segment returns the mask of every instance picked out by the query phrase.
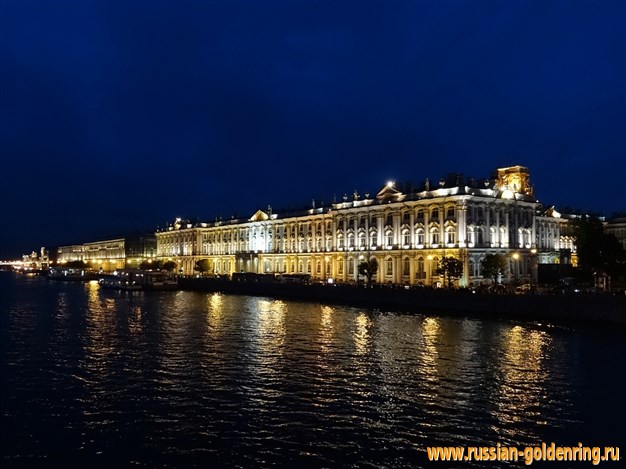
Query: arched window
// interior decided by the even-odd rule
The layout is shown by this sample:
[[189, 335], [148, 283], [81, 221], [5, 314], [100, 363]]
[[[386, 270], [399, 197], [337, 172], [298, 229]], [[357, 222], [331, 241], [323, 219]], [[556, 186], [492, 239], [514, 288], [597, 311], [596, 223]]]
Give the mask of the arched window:
[[456, 240], [456, 231], [454, 227], [449, 227], [447, 228], [446, 229], [446, 244], [450, 245], [451, 244], [455, 244]]
[[434, 227], [430, 229], [431, 240], [431, 244], [436, 245], [440, 244], [439, 243], [439, 229], [435, 227]]
[[410, 231], [408, 230], [404, 230], [402, 234], [403, 240], [403, 245], [405, 246], [409, 246], [410, 244]]
[[364, 248], [365, 248], [366, 237], [364, 232], [360, 232], [358, 236], [359, 242], [358, 240], [359, 248], [363, 249]]
[[386, 234], [386, 246], [388, 247], [392, 247], [393, 243], [393, 233], [392, 231], [388, 231]]
[[476, 242], [476, 235], [475, 228], [470, 226], [469, 228], [468, 226], [468, 242], [470, 245], [471, 248]]
[[407, 257], [406, 256], [403, 260], [403, 276], [409, 276], [410, 274], [410, 259]]
[[424, 279], [425, 277], [424, 259], [421, 257], [419, 257], [416, 262], [416, 278], [419, 279]]
[[388, 276], [392, 276], [393, 274], [393, 260], [392, 258], [388, 258], [386, 262], [386, 275]]
[[377, 233], [374, 231], [373, 230], [370, 234], [370, 245], [371, 247], [375, 247], [377, 243]]
[[417, 244], [420, 245], [424, 245], [425, 243], [425, 236], [424, 229], [420, 228], [418, 228], [416, 232]]
[[354, 248], [354, 234], [352, 233], [348, 233], [348, 247], [350, 248]]

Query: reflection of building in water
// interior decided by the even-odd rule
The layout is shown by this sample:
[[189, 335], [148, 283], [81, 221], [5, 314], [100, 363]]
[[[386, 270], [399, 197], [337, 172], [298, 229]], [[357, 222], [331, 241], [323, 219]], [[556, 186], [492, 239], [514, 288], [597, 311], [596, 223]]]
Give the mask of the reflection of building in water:
[[[520, 422], [535, 421], [540, 424], [545, 423], [540, 411], [545, 407], [546, 391], [546, 385], [550, 377], [548, 368], [544, 363], [546, 351], [550, 346], [551, 336], [544, 331], [529, 330], [519, 326], [514, 326], [508, 332], [502, 341], [503, 353], [499, 371], [500, 373], [499, 384], [495, 398], [497, 409], [496, 416], [500, 422], [511, 424], [504, 428], [512, 438], [521, 436]], [[526, 435], [530, 438], [535, 435]]]
[[439, 324], [439, 319], [432, 317], [428, 317], [424, 319], [422, 327], [424, 344], [423, 344], [421, 356], [422, 360], [422, 364], [421, 369], [423, 370], [425, 380], [432, 383], [437, 381], [440, 375], [438, 370], [439, 358], [438, 344], [440, 343], [441, 328]]
[[286, 333], [285, 324], [286, 305], [283, 301], [277, 300], [258, 300], [257, 331], [258, 335], [258, 339], [257, 343], [264, 359], [272, 361], [278, 358], [277, 354], [282, 354], [282, 347], [283, 347]]
[[331, 204], [319, 204], [314, 201], [309, 208], [296, 211], [259, 210], [249, 218], [205, 222], [177, 219], [165, 229], [157, 232], [157, 256], [175, 260], [184, 274], [193, 274], [196, 261], [207, 258], [212, 274], [230, 274], [237, 272], [310, 274], [314, 279], [350, 282], [358, 280], [358, 264], [369, 257], [377, 259], [379, 268], [374, 280], [380, 283], [411, 284], [435, 284], [442, 281], [437, 271], [440, 259], [451, 256], [462, 260], [464, 267], [461, 285], [482, 281], [481, 260], [488, 254], [503, 254], [509, 261], [509, 271], [505, 280], [529, 280], [537, 275], [536, 262], [551, 262], [555, 255], [561, 261], [570, 261], [572, 257], [559, 254], [564, 249], [574, 250], [573, 240], [568, 231], [568, 220], [553, 210], [543, 210], [535, 198], [528, 168], [521, 165], [498, 169], [489, 179], [464, 178], [461, 174], [451, 174], [434, 185], [427, 179], [418, 185], [389, 182], [375, 194], [354, 192]]
[[355, 319], [355, 327], [353, 335], [356, 351], [356, 355], [364, 355], [368, 352], [370, 338], [368, 329], [371, 327], [371, 322], [365, 313], [361, 312]]
[[325, 305], [321, 307], [321, 312], [320, 319], [321, 317], [320, 332], [320, 341], [322, 352], [327, 353], [332, 350], [332, 345], [334, 333], [334, 329], [333, 325], [335, 309], [331, 307]]

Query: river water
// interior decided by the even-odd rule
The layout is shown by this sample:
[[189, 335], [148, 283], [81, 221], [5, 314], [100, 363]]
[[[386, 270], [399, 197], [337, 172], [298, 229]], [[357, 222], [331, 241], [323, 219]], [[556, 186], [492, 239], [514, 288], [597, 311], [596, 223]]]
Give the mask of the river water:
[[[427, 313], [416, 315], [312, 303], [287, 302], [266, 298], [187, 292], [118, 292], [100, 289], [96, 283], [59, 283], [0, 272], [0, 304], [1, 466], [39, 467], [73, 463], [93, 467], [204, 467], [211, 466], [270, 467], [299, 465], [309, 467], [426, 467], [425, 446], [531, 445], [549, 441], [562, 445], [618, 446], [624, 442], [623, 364], [626, 353], [626, 331], [614, 328], [570, 326], [438, 316]], [[498, 467], [485, 461], [481, 467]]]

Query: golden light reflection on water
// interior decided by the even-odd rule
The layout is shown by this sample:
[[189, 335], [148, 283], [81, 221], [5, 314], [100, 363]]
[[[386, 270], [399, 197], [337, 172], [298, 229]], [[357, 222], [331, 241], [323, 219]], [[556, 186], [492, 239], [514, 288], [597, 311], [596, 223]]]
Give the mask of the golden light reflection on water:
[[356, 354], [360, 355], [364, 355], [368, 352], [370, 338], [368, 329], [371, 325], [371, 321], [362, 311], [355, 319], [355, 327], [353, 335], [355, 345], [356, 349]]
[[[98, 362], [115, 352], [114, 341], [114, 336], [116, 316], [116, 303], [114, 298], [103, 297], [101, 289], [97, 282], [87, 282], [86, 287], [88, 292], [87, 297], [86, 332], [86, 336], [83, 342], [83, 348], [85, 352], [85, 359], [89, 362]], [[88, 363], [87, 368], [92, 367]]]
[[335, 309], [329, 306], [322, 306], [320, 318], [321, 322], [320, 327], [320, 346], [322, 353], [327, 354], [332, 350], [332, 346], [334, 331], [334, 325], [333, 325]]
[[223, 317], [223, 297], [221, 293], [215, 293], [208, 295], [207, 299], [208, 309], [208, 327], [211, 328], [219, 329], [221, 325]]
[[143, 331], [143, 312], [141, 306], [135, 306], [131, 308], [131, 313], [129, 317], [129, 330], [132, 334], [136, 335], [140, 335]]
[[283, 301], [277, 300], [259, 300], [257, 306], [258, 306], [257, 325], [257, 344], [260, 352], [265, 362], [269, 364], [275, 363], [282, 354], [286, 334], [285, 325], [285, 315], [287, 310], [287, 306]]
[[423, 339], [424, 345], [421, 356], [422, 365], [421, 368], [427, 381], [438, 381], [438, 376], [437, 363], [439, 358], [439, 354], [437, 346], [439, 342], [439, 336], [441, 332], [440, 324], [438, 319], [433, 317], [429, 317], [424, 319], [422, 326], [423, 334]]
[[501, 376], [500, 385], [497, 390], [496, 401], [497, 408], [496, 416], [500, 421], [514, 426], [522, 421], [535, 420], [539, 425], [547, 423], [541, 416], [541, 409], [545, 407], [545, 401], [547, 393], [546, 384], [549, 379], [548, 367], [544, 365], [545, 351], [550, 346], [551, 340], [550, 335], [543, 331], [527, 329], [517, 325], [507, 331], [502, 344], [503, 357], [500, 361], [500, 370]]

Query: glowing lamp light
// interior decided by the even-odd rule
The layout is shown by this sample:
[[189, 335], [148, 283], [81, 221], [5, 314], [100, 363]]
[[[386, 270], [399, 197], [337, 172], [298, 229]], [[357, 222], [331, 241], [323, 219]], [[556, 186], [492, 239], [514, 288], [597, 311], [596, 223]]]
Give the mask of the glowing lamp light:
[[519, 253], [513, 253], [512, 255], [513, 259], [518, 260], [520, 257]]
[[394, 182], [395, 181], [391, 181], [391, 180], [387, 182], [387, 187], [391, 188], [392, 186], [393, 188]]
[[507, 189], [502, 192], [502, 198], [504, 199], [508, 199], [510, 200], [514, 198], [514, 194], [513, 191]]

